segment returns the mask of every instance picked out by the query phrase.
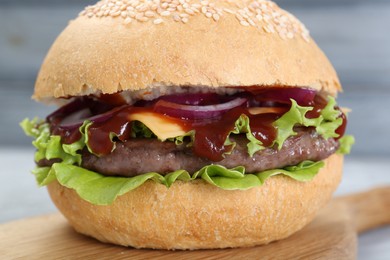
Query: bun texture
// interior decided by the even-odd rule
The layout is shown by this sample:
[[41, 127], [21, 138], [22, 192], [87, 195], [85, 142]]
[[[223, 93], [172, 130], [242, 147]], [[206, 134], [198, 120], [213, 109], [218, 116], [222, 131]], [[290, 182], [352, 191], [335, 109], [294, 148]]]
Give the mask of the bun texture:
[[111, 206], [96, 206], [81, 199], [76, 192], [60, 185], [55, 181], [48, 186], [48, 190], [53, 201], [76, 231], [104, 242], [139, 248], [172, 249], [202, 249], [256, 246], [285, 238], [302, 228], [314, 218], [318, 210], [325, 205], [340, 182], [342, 172], [343, 156], [336, 154], [325, 160], [325, 165], [311, 182], [302, 183], [284, 176], [275, 176], [267, 180], [263, 186], [243, 191], [237, 190], [233, 191], [223, 190], [208, 184], [202, 180], [198, 180], [187, 182], [177, 181], [169, 188], [155, 182], [149, 181], [138, 188], [119, 197]]
[[[168, 11], [155, 13], [153, 19], [145, 17], [144, 22], [129, 17], [125, 18], [116, 14], [100, 17], [99, 12], [93, 10], [103, 4], [88, 8], [77, 18], [71, 22], [55, 41], [43, 63], [36, 82], [33, 98], [39, 101], [52, 101], [57, 98], [105, 93], [109, 94], [124, 91], [134, 91], [159, 87], [202, 86], [211, 88], [249, 86], [291, 86], [308, 87], [334, 95], [341, 89], [337, 75], [329, 61], [308, 34], [304, 26], [294, 17], [270, 1], [226, 1], [213, 1], [215, 12], [210, 19], [200, 6], [192, 16], [182, 12], [183, 19], [178, 22], [174, 13], [167, 17]], [[195, 9], [199, 5], [199, 1], [191, 0], [187, 2]], [[269, 8], [253, 7], [253, 3], [264, 4]], [[245, 18], [246, 7], [252, 18]], [[263, 12], [259, 17], [255, 12]]]

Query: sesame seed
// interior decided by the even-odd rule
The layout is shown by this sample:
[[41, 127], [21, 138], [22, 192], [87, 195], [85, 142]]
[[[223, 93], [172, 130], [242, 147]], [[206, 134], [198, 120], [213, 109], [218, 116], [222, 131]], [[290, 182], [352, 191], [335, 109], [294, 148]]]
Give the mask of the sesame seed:
[[255, 26], [256, 25], [254, 21], [250, 18], [247, 19], [247, 20], [250, 25]]
[[230, 14], [234, 14], [235, 13], [231, 10], [227, 8], [224, 8], [223, 10], [228, 13]]
[[244, 18], [239, 14], [237, 12], [235, 16], [240, 22], [244, 20]]
[[137, 21], [145, 22], [148, 21], [148, 18], [143, 15], [143, 13], [138, 13], [135, 18]]
[[170, 16], [171, 12], [170, 14], [170, 11], [164, 11], [159, 14], [162, 16]]
[[123, 19], [123, 24], [130, 24], [133, 20], [147, 23], [150, 19], [153, 24], [158, 24], [169, 21], [161, 18], [156, 18], [156, 16], [167, 17], [171, 17], [173, 21], [187, 23], [194, 16], [201, 14], [208, 18], [212, 18], [216, 22], [232, 15], [237, 19], [240, 24], [246, 27], [252, 26], [267, 33], [274, 33], [283, 39], [292, 39], [298, 36], [302, 37], [306, 41], [310, 41], [310, 36], [308, 31], [304, 25], [294, 16], [280, 8], [275, 3], [268, 0], [258, 0], [244, 1], [240, 2], [235, 0], [220, 1], [216, 2], [213, 0], [102, 0], [94, 5], [88, 6], [78, 14], [79, 16], [94, 17], [102, 19], [107, 16], [117, 19]]
[[246, 26], [250, 26], [250, 25], [247, 21], [241, 20], [240, 23], [241, 25]]
[[195, 13], [192, 9], [188, 8], [187, 9], [186, 7], [185, 12], [191, 15], [194, 15]]
[[136, 13], [135, 19], [139, 20], [140, 19], [145, 16], [144, 15], [143, 13], [138, 13], [137, 15]]
[[136, 18], [135, 17], [137, 13], [133, 11], [128, 11], [128, 16], [132, 18]]
[[132, 21], [133, 20], [129, 17], [127, 17], [124, 21], [125, 24], [130, 24]]
[[135, 7], [139, 5], [139, 1], [137, 0], [132, 0], [134, 1], [130, 1], [131, 6]]
[[149, 7], [145, 4], [140, 4], [142, 5], [138, 5], [135, 9], [141, 12], [145, 12], [148, 8]]
[[160, 18], [156, 19], [152, 22], [157, 25], [158, 24], [159, 24], [163, 23], [163, 19]]
[[179, 15], [178, 14], [174, 14], [173, 17], [174, 21], [178, 22], [182, 20], [181, 19]]
[[150, 18], [155, 16], [156, 13], [152, 11], [147, 11], [143, 14], [145, 14], [145, 16]]
[[196, 13], [200, 13], [199, 8], [193, 7], [192, 5], [191, 10], [192, 10]]

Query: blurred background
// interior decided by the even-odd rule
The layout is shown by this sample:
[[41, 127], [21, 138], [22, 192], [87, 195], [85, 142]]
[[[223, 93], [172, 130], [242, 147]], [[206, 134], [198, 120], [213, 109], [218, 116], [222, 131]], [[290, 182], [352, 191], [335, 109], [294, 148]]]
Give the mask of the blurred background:
[[[344, 179], [337, 193], [338, 195], [363, 190], [373, 186], [390, 184], [390, 172], [387, 162], [390, 158], [390, 139], [388, 134], [390, 127], [390, 0], [275, 0], [280, 6], [290, 11], [306, 24], [312, 36], [327, 55], [339, 74], [344, 90], [339, 99], [339, 104], [352, 109], [349, 118], [348, 132], [354, 135], [357, 141], [353, 149], [353, 153], [347, 158]], [[0, 0], [0, 159], [0, 176], [2, 180], [0, 187], [0, 223], [10, 220], [55, 211], [44, 189], [36, 189], [33, 178], [28, 172], [33, 168], [31, 140], [22, 133], [18, 124], [25, 117], [45, 116], [54, 109], [31, 101], [35, 78], [46, 53], [54, 40], [71, 19], [75, 17], [84, 6], [96, 2], [83, 0]], [[380, 246], [389, 245], [390, 229], [376, 231], [376, 236], [364, 235], [360, 238], [360, 251], [376, 253]], [[382, 241], [387, 236], [387, 243]]]

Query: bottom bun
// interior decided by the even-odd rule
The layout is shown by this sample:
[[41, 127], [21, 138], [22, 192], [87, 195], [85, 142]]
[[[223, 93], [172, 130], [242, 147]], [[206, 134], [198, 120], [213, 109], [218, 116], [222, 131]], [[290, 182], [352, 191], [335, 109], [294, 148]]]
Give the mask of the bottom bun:
[[139, 248], [172, 249], [203, 249], [237, 247], [246, 247], [265, 244], [288, 237], [295, 232], [301, 229], [313, 219], [319, 209], [325, 205], [340, 182], [342, 171], [343, 157], [339, 155], [333, 155], [325, 160], [325, 165], [311, 182], [302, 183], [285, 176], [275, 176], [267, 180], [263, 186], [243, 191], [227, 191], [208, 184], [202, 180], [198, 180], [187, 182], [177, 181], [169, 188], [151, 181], [147, 182], [140, 187], [119, 197], [111, 206], [99, 206], [91, 204], [81, 199], [75, 191], [62, 186], [57, 182], [51, 183], [48, 187], [51, 198], [76, 231], [104, 242]]

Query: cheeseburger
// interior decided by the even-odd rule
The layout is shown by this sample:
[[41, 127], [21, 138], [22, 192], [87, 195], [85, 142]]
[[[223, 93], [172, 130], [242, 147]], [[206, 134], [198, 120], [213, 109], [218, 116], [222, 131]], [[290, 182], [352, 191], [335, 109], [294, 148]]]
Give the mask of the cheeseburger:
[[354, 138], [344, 135], [347, 119], [334, 99], [341, 88], [338, 78], [331, 64], [309, 35], [307, 29], [293, 16], [270, 1], [174, 0], [133, 0], [111, 1], [106, 0], [87, 7], [57, 38], [46, 57], [37, 78], [33, 98], [38, 101], [58, 104], [59, 108], [44, 119], [24, 120], [21, 124], [27, 134], [34, 138], [36, 168], [32, 170], [40, 186], [46, 185], [52, 200], [76, 231], [104, 242], [139, 248], [172, 249], [199, 249], [255, 246], [286, 238], [306, 225], [330, 198], [341, 178], [343, 154], [348, 153]]

